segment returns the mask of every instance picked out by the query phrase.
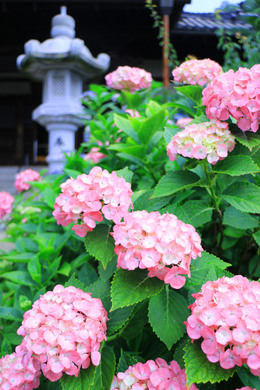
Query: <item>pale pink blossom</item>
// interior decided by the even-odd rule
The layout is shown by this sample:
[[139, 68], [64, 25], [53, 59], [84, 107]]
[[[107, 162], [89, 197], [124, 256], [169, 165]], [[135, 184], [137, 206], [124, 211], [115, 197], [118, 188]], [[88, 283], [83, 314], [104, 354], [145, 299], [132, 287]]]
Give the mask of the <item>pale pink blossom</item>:
[[186, 118], [181, 118], [176, 121], [176, 125], [183, 129], [184, 129], [186, 125], [188, 125], [192, 120], [193, 122], [193, 118], [189, 117], [184, 117]]
[[[185, 369], [181, 369], [178, 363], [173, 360], [168, 364], [163, 358], [158, 358], [154, 361], [150, 360], [145, 363], [138, 363], [133, 366], [131, 366], [124, 372], [119, 372], [113, 379], [111, 390], [154, 390], [158, 389], [165, 390], [187, 390]], [[194, 383], [188, 388], [191, 390], [198, 390]]]
[[135, 211], [124, 216], [124, 221], [119, 223], [114, 226], [112, 235], [115, 241], [115, 251], [118, 256], [117, 266], [124, 269], [133, 270], [137, 268], [148, 269], [150, 277], [157, 277], [173, 288], [177, 289], [182, 288], [186, 281], [185, 275], [190, 276], [190, 264], [191, 260], [201, 256], [202, 249], [201, 244], [201, 240], [194, 227], [179, 220], [172, 214], [165, 214], [161, 215], [158, 211], [149, 213], [144, 210], [142, 211]]
[[108, 156], [101, 152], [99, 147], [92, 147], [88, 153], [84, 155], [84, 160], [88, 161], [89, 160], [93, 162], [94, 164], [98, 164], [100, 160]]
[[173, 70], [172, 74], [174, 78], [174, 81], [193, 85], [198, 85], [202, 86], [209, 82], [222, 73], [222, 69], [220, 65], [216, 62], [209, 59], [203, 59], [201, 60], [193, 59], [184, 62], [178, 67]]
[[16, 333], [24, 337], [23, 342], [25, 347], [40, 363], [40, 367], [44, 375], [51, 381], [55, 381], [61, 378], [64, 371], [67, 375], [77, 376], [81, 367], [88, 368], [91, 362], [95, 366], [99, 365], [101, 355], [99, 351], [101, 341], [106, 340], [106, 329], [107, 313], [102, 304], [101, 300], [97, 298], [92, 298], [90, 293], [86, 293], [79, 289], [72, 286], [64, 288], [62, 285], [56, 285], [53, 290], [41, 296], [39, 300], [34, 303], [31, 310], [27, 311], [24, 315], [24, 319], [21, 326]]
[[0, 360], [0, 388], [3, 390], [14, 390], [18, 389], [23, 390], [31, 390], [39, 387], [40, 383], [40, 377], [41, 373], [40, 368], [40, 364], [36, 358], [32, 356], [32, 353], [28, 351], [25, 347], [25, 343], [23, 341], [22, 344], [16, 348], [15, 352], [9, 355], [3, 356]]
[[250, 69], [240, 67], [235, 73], [232, 69], [225, 73], [221, 74], [209, 83], [203, 91], [203, 103], [206, 107], [206, 114], [209, 119], [217, 119], [225, 121], [229, 119], [230, 116], [234, 118], [238, 127], [243, 131], [250, 131], [255, 132], [258, 130], [260, 118], [260, 103], [259, 99], [260, 83], [260, 69], [259, 65], [255, 65]]
[[39, 181], [40, 179], [40, 173], [31, 169], [27, 169], [23, 171], [19, 172], [16, 177], [15, 186], [17, 191], [20, 192], [27, 190], [31, 187], [29, 183], [27, 182], [34, 181]]
[[147, 72], [143, 69], [135, 67], [123, 66], [119, 66], [115, 71], [110, 73], [105, 76], [107, 86], [114, 88], [119, 90], [128, 91], [132, 93], [141, 89], [147, 88], [151, 87], [152, 77], [151, 73]]
[[199, 159], [203, 159], [207, 158], [208, 162], [213, 165], [227, 157], [228, 153], [232, 151], [235, 145], [235, 140], [228, 129], [228, 125], [226, 122], [212, 121], [195, 124], [186, 125], [184, 129], [173, 136], [170, 142], [167, 146], [167, 153], [170, 160], [172, 161], [176, 159], [178, 153], [184, 157]]
[[77, 235], [84, 237], [88, 231], [92, 231], [95, 227], [97, 222], [102, 222], [103, 217], [116, 223], [120, 222], [122, 218], [128, 211], [129, 207], [132, 207], [131, 197], [132, 193], [131, 186], [124, 178], [117, 176], [116, 172], [109, 173], [107, 170], [103, 170], [97, 166], [92, 168], [88, 175], [84, 174], [80, 175], [75, 179], [69, 179], [61, 185], [62, 192], [56, 199], [54, 206], [54, 210], [53, 214], [59, 225], [66, 226], [74, 222], [73, 228]]
[[196, 300], [190, 307], [192, 313], [185, 324], [187, 328], [187, 333], [192, 340], [203, 338], [201, 345], [202, 350], [207, 356], [208, 360], [214, 363], [219, 362], [222, 368], [227, 369], [247, 364], [250, 369], [252, 374], [259, 376], [260, 372], [260, 353], [259, 349], [260, 337], [260, 323], [259, 319], [260, 301], [260, 282], [250, 282], [247, 278], [237, 275], [231, 278], [223, 277], [215, 281], [208, 281], [202, 287], [201, 292], [192, 295]]
[[0, 219], [4, 218], [7, 214], [10, 214], [12, 209], [12, 205], [14, 201], [14, 198], [10, 193], [6, 192], [0, 192]]

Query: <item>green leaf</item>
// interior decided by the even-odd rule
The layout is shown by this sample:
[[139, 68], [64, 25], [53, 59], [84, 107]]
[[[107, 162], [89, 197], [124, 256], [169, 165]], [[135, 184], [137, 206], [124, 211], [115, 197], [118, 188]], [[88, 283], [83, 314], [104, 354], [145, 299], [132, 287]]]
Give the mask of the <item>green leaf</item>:
[[154, 191], [152, 190], [147, 190], [149, 191], [144, 191], [136, 200], [134, 203], [134, 209], [135, 211], [140, 210], [145, 210], [149, 212], [153, 211], [157, 211], [159, 210], [167, 204], [171, 198], [171, 197], [151, 198], [152, 195]]
[[138, 136], [140, 140], [143, 144], [148, 145], [149, 142], [154, 134], [158, 131], [162, 130], [164, 124], [166, 111], [165, 110], [161, 110], [161, 111], [155, 114], [144, 121], [141, 125], [138, 132]]
[[45, 188], [45, 189], [43, 193], [43, 198], [44, 198], [46, 202], [49, 207], [54, 208], [54, 204], [56, 199], [58, 195], [53, 189], [49, 188]]
[[36, 252], [38, 251], [38, 247], [37, 243], [33, 241], [33, 240], [28, 237], [19, 237], [16, 241], [16, 246], [18, 251], [21, 252], [29, 251], [30, 252]]
[[84, 286], [75, 276], [75, 274], [73, 274], [70, 278], [64, 285], [64, 287], [74, 286], [75, 287], [80, 289], [84, 291]]
[[110, 335], [118, 331], [126, 322], [130, 316], [131, 312], [132, 312], [133, 308], [132, 306], [129, 306], [121, 308], [114, 310], [115, 311], [109, 313], [109, 318], [107, 331], [108, 335]]
[[227, 370], [220, 367], [219, 363], [211, 363], [201, 349], [200, 342], [188, 342], [184, 348], [185, 352], [184, 359], [185, 363], [185, 367], [187, 378], [187, 388], [189, 388], [192, 383], [204, 383], [209, 382], [211, 383], [220, 382], [229, 378], [233, 376], [235, 369], [231, 369]]
[[254, 163], [250, 156], [246, 155], [233, 155], [229, 156], [223, 160], [219, 161], [213, 168], [212, 172], [219, 173], [227, 174], [231, 176], [238, 176], [248, 174], [252, 174], [256, 173], [260, 171], [259, 167]]
[[260, 135], [257, 133], [249, 132], [251, 131], [244, 132], [237, 127], [237, 126], [233, 124], [233, 126], [231, 125], [229, 125], [229, 127], [235, 137], [237, 141], [251, 150], [256, 146], [260, 145]]
[[188, 216], [190, 220], [190, 224], [194, 226], [195, 228], [201, 226], [210, 221], [211, 221], [212, 217], [212, 212], [213, 208], [209, 206], [210, 205], [206, 202], [202, 200], [190, 200], [186, 202], [182, 205], [182, 206], [184, 210]]
[[195, 85], [190, 85], [192, 86], [186, 86], [174, 87], [174, 89], [178, 91], [180, 93], [193, 100], [195, 103], [200, 104], [201, 104], [202, 97], [202, 93], [203, 87]]
[[191, 273], [191, 277], [186, 280], [185, 288], [189, 289], [195, 287], [198, 292], [202, 285], [206, 282], [207, 276], [208, 276], [213, 267], [218, 277], [224, 276], [226, 273], [225, 269], [232, 264], [225, 262], [219, 258], [205, 251], [203, 251], [200, 259], [198, 256], [193, 262], [192, 260], [190, 268]]
[[101, 224], [96, 226], [96, 227], [93, 231], [88, 233], [85, 239], [85, 245], [88, 252], [98, 260], [100, 260], [105, 270], [110, 261], [111, 261], [115, 253], [114, 250], [114, 241], [110, 234], [109, 225]]
[[132, 138], [136, 143], [140, 144], [140, 141], [137, 133], [133, 128], [129, 120], [120, 116], [116, 114], [114, 114], [114, 119], [116, 126], [120, 129], [126, 134]]
[[137, 157], [127, 153], [118, 153], [117, 156], [123, 159], [125, 159], [134, 163], [137, 165], [144, 166], [146, 165], [145, 161]]
[[195, 113], [194, 114], [194, 110], [193, 110], [186, 105], [176, 102], [176, 103], [174, 102], [172, 103], [170, 103], [165, 106], [170, 107], [174, 107], [179, 108], [184, 111], [186, 112], [193, 117]]
[[91, 365], [86, 369], [81, 369], [78, 376], [77, 377], [64, 374], [63, 375], [60, 380], [62, 390], [91, 390], [94, 382], [96, 370], [98, 368], [92, 365]]
[[118, 177], [123, 177], [127, 182], [131, 183], [132, 178], [133, 174], [133, 172], [127, 167], [124, 168], [120, 170], [115, 171]]
[[99, 263], [98, 267], [98, 271], [101, 279], [105, 280], [109, 280], [111, 278], [115, 271], [117, 267], [117, 257], [116, 253], [110, 262], [109, 263], [105, 270], [102, 264], [103, 263]]
[[60, 268], [59, 267], [58, 273], [66, 276], [70, 276], [69, 275], [72, 269], [71, 264], [67, 262], [64, 262]]
[[238, 367], [237, 370], [238, 375], [242, 382], [243, 382], [244, 386], [248, 386], [257, 390], [260, 390], [260, 385], [259, 376], [256, 376], [251, 373], [247, 365], [243, 365], [242, 367]]
[[183, 207], [176, 203], [174, 204], [168, 205], [168, 206], [161, 210], [159, 211], [162, 213], [166, 213], [173, 214], [180, 220], [185, 223], [190, 224], [191, 224], [191, 222], [190, 218]]
[[154, 198], [159, 197], [171, 195], [180, 190], [189, 188], [194, 186], [199, 185], [201, 180], [199, 176], [194, 173], [190, 171], [177, 171], [173, 172], [169, 172], [159, 180], [158, 184], [155, 189], [154, 193], [152, 197]]
[[129, 367], [134, 365], [138, 363], [138, 359], [136, 357], [129, 353], [125, 352], [122, 350], [121, 349], [121, 354], [119, 360], [117, 368], [117, 373], [122, 372], [124, 373]]
[[127, 91], [123, 91], [122, 89], [121, 94], [122, 97], [124, 102], [132, 109], [136, 108], [140, 105], [141, 101], [141, 97], [140, 93], [136, 92], [137, 93], [132, 93]]
[[13, 345], [16, 346], [22, 343], [23, 337], [17, 334], [17, 327], [18, 325], [14, 320], [11, 325], [5, 325], [4, 330], [4, 335], [9, 342]]
[[253, 236], [255, 240], [259, 247], [260, 245], [260, 230], [259, 230], [253, 234]]
[[114, 150], [118, 152], [122, 152], [130, 155], [135, 156], [141, 159], [144, 154], [145, 153], [143, 145], [136, 145], [130, 146], [127, 144], [117, 143], [108, 147], [109, 150]]
[[173, 136], [177, 134], [180, 130], [181, 129], [177, 126], [167, 126], [163, 129], [165, 129], [164, 136], [164, 138], [166, 142], [166, 144], [169, 144]]
[[165, 284], [157, 278], [152, 278], [148, 277], [147, 271], [138, 269], [136, 270], [130, 271], [118, 268], [115, 274], [112, 284], [111, 294], [112, 298], [112, 307], [111, 311], [119, 308], [132, 305], [160, 292]]
[[75, 179], [80, 175], [84, 172], [82, 172], [72, 169], [66, 168], [65, 167], [64, 171], [68, 176], [74, 179]]
[[187, 308], [188, 304], [184, 298], [179, 294], [173, 290], [166, 286], [166, 288], [158, 294], [150, 298], [149, 307], [149, 321], [154, 331], [159, 338], [161, 340], [165, 343], [168, 349], [170, 350], [173, 344], [174, 344], [182, 337], [186, 330], [186, 328], [183, 322], [186, 320], [189, 315], [189, 311]]
[[122, 338], [123, 338], [129, 341], [130, 340], [136, 340], [136, 339], [141, 337], [142, 336], [142, 332], [145, 326], [147, 325], [148, 321], [148, 299], [146, 299], [134, 305], [130, 318], [125, 325], [121, 333]]
[[32, 279], [28, 273], [29, 272], [23, 271], [13, 271], [11, 272], [7, 272], [3, 274], [2, 273], [2, 277], [7, 279], [11, 281], [20, 285], [26, 285], [24, 286], [34, 287], [38, 285], [32, 280]]
[[61, 260], [61, 256], [59, 256], [48, 266], [47, 270], [43, 273], [42, 274], [42, 281], [43, 285], [47, 285], [52, 278], [57, 274], [60, 264]]
[[35, 253], [29, 252], [23, 253], [19, 253], [15, 252], [14, 254], [6, 255], [0, 255], [0, 259], [7, 260], [5, 261], [10, 261], [14, 263], [24, 263], [29, 262], [32, 257], [35, 256]]
[[223, 199], [225, 200], [237, 209], [243, 212], [256, 213], [260, 213], [260, 188], [253, 183], [245, 182], [237, 182], [228, 187], [223, 193]]
[[2, 356], [4, 356], [8, 354], [11, 354], [13, 352], [11, 343], [9, 341], [5, 336], [1, 345], [1, 352]]
[[95, 375], [94, 382], [90, 389], [93, 390], [101, 389], [104, 390], [109, 390], [111, 389], [111, 385], [115, 371], [116, 363], [115, 356], [113, 350], [110, 346], [104, 345], [104, 346], [101, 353], [101, 361], [99, 365], [96, 370]]
[[187, 342], [190, 340], [187, 334], [187, 332], [177, 343], [174, 347], [173, 358], [179, 364], [182, 369], [185, 367], [184, 356], [184, 347], [185, 347]]
[[21, 313], [18, 309], [10, 307], [0, 307], [0, 318], [6, 319], [7, 320], [16, 321], [20, 321], [24, 318], [23, 317]]
[[252, 229], [258, 227], [258, 223], [257, 219], [249, 214], [243, 212], [231, 206], [225, 210], [223, 220], [223, 224], [226, 225], [231, 226], [238, 229]]
[[37, 255], [30, 260], [27, 267], [28, 269], [28, 271], [31, 277], [36, 283], [41, 284], [41, 265]]
[[111, 305], [110, 300], [110, 282], [107, 280], [103, 280], [99, 278], [91, 285], [87, 286], [86, 291], [89, 293], [91, 293], [93, 298], [98, 298], [102, 300], [104, 307], [106, 302], [106, 306]]

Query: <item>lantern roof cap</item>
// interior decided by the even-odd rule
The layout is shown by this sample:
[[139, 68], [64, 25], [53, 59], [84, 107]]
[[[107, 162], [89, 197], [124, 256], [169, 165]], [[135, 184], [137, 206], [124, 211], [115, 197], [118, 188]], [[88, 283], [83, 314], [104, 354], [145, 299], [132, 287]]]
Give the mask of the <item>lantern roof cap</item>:
[[102, 73], [106, 72], [110, 64], [110, 56], [104, 53], [100, 53], [95, 59], [92, 55], [90, 51], [85, 44], [83, 40], [75, 37], [75, 21], [71, 16], [67, 14], [67, 7], [63, 5], [60, 9], [60, 13], [52, 18], [51, 29], [51, 37], [41, 43], [38, 40], [32, 39], [26, 42], [24, 46], [25, 53], [17, 57], [17, 67], [29, 76], [35, 79], [42, 80], [47, 71], [54, 69], [69, 69], [81, 75], [83, 79], [90, 80]]

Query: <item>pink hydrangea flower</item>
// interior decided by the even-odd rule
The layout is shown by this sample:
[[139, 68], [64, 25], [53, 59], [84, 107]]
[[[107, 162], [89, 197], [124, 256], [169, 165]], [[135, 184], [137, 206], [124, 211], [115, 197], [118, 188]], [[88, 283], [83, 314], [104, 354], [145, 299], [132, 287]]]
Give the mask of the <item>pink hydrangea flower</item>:
[[206, 114], [209, 119], [218, 119], [225, 122], [230, 116], [234, 118], [238, 127], [243, 131], [250, 131], [255, 132], [258, 130], [260, 118], [260, 103], [259, 99], [260, 81], [260, 65], [258, 64], [249, 69], [245, 68], [240, 68], [235, 73], [232, 69], [227, 72], [220, 75], [213, 80], [203, 91], [203, 103], [206, 107]]
[[209, 59], [204, 59], [200, 60], [194, 59], [193, 60], [189, 60], [182, 63], [179, 67], [175, 68], [172, 72], [173, 78], [174, 76], [174, 81], [183, 83], [187, 84], [198, 85], [202, 86], [209, 82], [222, 73], [222, 69], [220, 65], [216, 62]]
[[228, 128], [227, 122], [213, 121], [196, 124], [191, 124], [184, 127], [186, 128], [173, 136], [171, 141], [167, 146], [167, 153], [171, 161], [175, 160], [178, 154], [188, 158], [203, 159], [207, 158], [207, 161], [213, 165], [228, 156], [228, 152], [232, 151], [235, 145], [235, 140]]
[[257, 390], [254, 388], [252, 388], [248, 386], [244, 387], [243, 387], [239, 389], [235, 389], [238, 390]]
[[141, 89], [147, 88], [151, 87], [152, 77], [151, 73], [147, 72], [143, 69], [135, 67], [123, 66], [119, 66], [115, 71], [110, 73], [105, 76], [107, 86], [120, 90], [128, 91], [132, 93]]
[[85, 160], [89, 160], [93, 162], [94, 164], [98, 164], [100, 160], [108, 156], [101, 152], [100, 153], [100, 148], [96, 147], [92, 147], [89, 152], [90, 153], [85, 154], [84, 157]]
[[131, 117], [136, 118], [140, 117], [140, 113], [136, 110], [130, 109], [126, 109], [125, 112], [129, 113]]
[[77, 376], [81, 367], [88, 368], [91, 362], [96, 366], [100, 363], [100, 354], [99, 350], [101, 342], [106, 339], [106, 329], [107, 313], [102, 304], [101, 300], [96, 298], [92, 298], [90, 293], [86, 293], [72, 286], [65, 288], [58, 284], [54, 289], [41, 296], [39, 300], [34, 303], [31, 310], [27, 311], [24, 315], [24, 319], [21, 326], [16, 333], [24, 337], [24, 344], [28, 351], [32, 352], [39, 362], [43, 373], [50, 381], [55, 381], [61, 378], [63, 371], [68, 375]]
[[124, 216], [124, 221], [119, 223], [114, 226], [112, 235], [115, 241], [115, 251], [118, 256], [117, 266], [124, 269], [133, 270], [137, 268], [148, 269], [150, 277], [157, 277], [173, 288], [177, 289], [182, 288], [186, 281], [185, 275], [190, 276], [190, 264], [191, 260], [201, 256], [202, 249], [201, 244], [201, 240], [194, 227], [178, 220], [176, 216], [172, 214], [165, 214], [161, 215], [158, 211], [149, 213], [144, 210], [130, 213]]
[[41, 375], [40, 364], [36, 358], [32, 357], [32, 353], [27, 350], [24, 346], [23, 341], [22, 344], [16, 348], [15, 352], [9, 355], [4, 356], [0, 360], [0, 388], [3, 390], [14, 390], [18, 389], [23, 390], [31, 390], [39, 387], [40, 381], [39, 379]]
[[1, 219], [11, 212], [12, 208], [12, 204], [14, 201], [14, 197], [10, 194], [7, 192], [0, 192], [0, 219]]
[[[187, 390], [185, 369], [181, 369], [177, 362], [173, 360], [168, 364], [163, 358], [158, 358], [154, 361], [149, 359], [146, 363], [138, 363], [134, 366], [130, 366], [125, 372], [119, 372], [114, 378], [111, 386], [111, 390], [121, 390], [125, 389], [134, 390], [153, 390], [160, 389], [171, 390], [175, 389], [182, 390]], [[196, 386], [192, 384], [189, 389], [192, 390], [198, 390]]]
[[30, 181], [39, 181], [40, 179], [40, 173], [36, 171], [30, 169], [26, 169], [26, 170], [21, 172], [17, 174], [16, 178], [15, 185], [17, 191], [20, 192], [27, 190], [30, 188], [30, 184], [27, 183]]
[[184, 117], [186, 118], [181, 118], [176, 121], [176, 125], [183, 129], [184, 129], [186, 125], [188, 125], [192, 120], [193, 122], [193, 118], [189, 117]]
[[208, 281], [202, 287], [201, 292], [194, 294], [195, 302], [190, 306], [192, 314], [188, 318], [185, 324], [187, 328], [187, 333], [192, 340], [203, 338], [201, 345], [202, 351], [206, 354], [209, 361], [214, 363], [219, 362], [222, 368], [228, 369], [245, 364], [249, 366], [251, 373], [258, 376], [260, 375], [260, 352], [259, 348], [260, 340], [260, 283], [255, 281], [250, 282], [248, 279], [239, 275], [237, 275], [231, 278], [223, 277], [215, 281]]
[[88, 231], [92, 231], [95, 227], [97, 222], [101, 222], [104, 215], [107, 220], [111, 220], [116, 223], [120, 222], [122, 218], [128, 211], [129, 207], [132, 207], [131, 197], [132, 193], [131, 186], [124, 178], [117, 176], [116, 172], [109, 173], [107, 170], [103, 170], [96, 165], [89, 173], [89, 175], [84, 174], [80, 175], [75, 179], [69, 179], [61, 185], [62, 192], [56, 199], [54, 206], [54, 210], [53, 214], [59, 225], [66, 226], [74, 222], [73, 229], [78, 236], [84, 237]]

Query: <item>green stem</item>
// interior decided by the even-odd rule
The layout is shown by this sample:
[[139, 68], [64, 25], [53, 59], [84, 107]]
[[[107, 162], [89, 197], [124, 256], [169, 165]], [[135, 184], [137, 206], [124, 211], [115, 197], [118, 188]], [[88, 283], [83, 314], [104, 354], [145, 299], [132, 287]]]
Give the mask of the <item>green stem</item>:
[[222, 213], [219, 207], [219, 200], [216, 194], [214, 186], [216, 180], [216, 176], [211, 174], [208, 169], [207, 161], [203, 160], [201, 164], [203, 170], [205, 174], [207, 180], [209, 193], [211, 197], [213, 209], [213, 216], [214, 234], [214, 238], [211, 245], [211, 250], [217, 243], [217, 237], [218, 231], [220, 234], [220, 241], [219, 239], [217, 254], [220, 255], [222, 249], [221, 248], [224, 235], [223, 234]]

